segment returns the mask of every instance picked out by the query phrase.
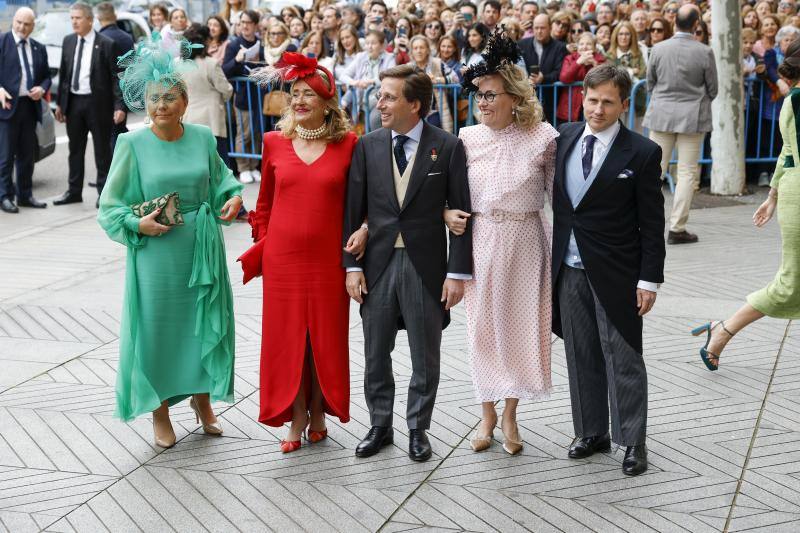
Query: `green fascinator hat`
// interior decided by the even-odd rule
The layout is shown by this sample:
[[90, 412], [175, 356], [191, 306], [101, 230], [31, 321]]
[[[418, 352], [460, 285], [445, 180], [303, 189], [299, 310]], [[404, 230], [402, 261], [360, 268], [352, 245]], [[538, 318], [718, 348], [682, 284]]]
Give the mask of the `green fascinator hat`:
[[193, 48], [203, 48], [202, 44], [191, 44], [187, 40], [169, 33], [162, 35], [158, 32], [154, 32], [151, 37], [137, 43], [133, 50], [118, 58], [118, 66], [124, 70], [120, 75], [120, 87], [125, 104], [131, 111], [144, 112], [147, 106], [147, 92], [154, 90], [159, 93], [166, 91], [177, 85], [183, 85], [183, 73], [197, 66], [190, 59]]

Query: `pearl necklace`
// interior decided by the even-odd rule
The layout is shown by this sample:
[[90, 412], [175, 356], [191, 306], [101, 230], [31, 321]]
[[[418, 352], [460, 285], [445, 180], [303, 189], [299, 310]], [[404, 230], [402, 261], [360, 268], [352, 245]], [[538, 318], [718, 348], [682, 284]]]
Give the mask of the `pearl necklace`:
[[295, 129], [296, 132], [299, 137], [306, 140], [313, 140], [322, 138], [325, 134], [327, 130], [327, 124], [323, 123], [319, 128], [311, 130], [305, 128], [298, 124]]

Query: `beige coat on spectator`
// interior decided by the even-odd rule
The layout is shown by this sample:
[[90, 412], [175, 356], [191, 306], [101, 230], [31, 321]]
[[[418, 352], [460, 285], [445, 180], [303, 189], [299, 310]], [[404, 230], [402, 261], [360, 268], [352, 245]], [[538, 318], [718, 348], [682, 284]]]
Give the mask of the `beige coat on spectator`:
[[647, 87], [651, 97], [642, 125], [654, 131], [677, 133], [696, 133], [712, 131], [711, 108], [711, 101], [716, 97], [718, 88], [717, 74], [713, 51], [710, 47], [694, 40], [691, 34], [679, 33], [671, 38], [661, 42], [653, 47], [649, 54], [647, 70]]
[[226, 109], [225, 102], [232, 96], [233, 88], [226, 78], [219, 63], [212, 57], [202, 57], [195, 60], [197, 68], [188, 70], [183, 76], [188, 90], [188, 107], [184, 116], [184, 122], [198, 124], [209, 126], [216, 137], [227, 137], [226, 116]]

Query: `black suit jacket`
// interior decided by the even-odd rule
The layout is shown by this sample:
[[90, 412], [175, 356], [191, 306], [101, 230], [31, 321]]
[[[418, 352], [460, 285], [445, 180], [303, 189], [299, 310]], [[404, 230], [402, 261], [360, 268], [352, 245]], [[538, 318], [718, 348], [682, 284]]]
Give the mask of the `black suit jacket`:
[[568, 53], [565, 43], [556, 39], [551, 38], [549, 42], [543, 46], [542, 57], [539, 57], [534, 46], [534, 37], [519, 40], [518, 44], [527, 68], [533, 65], [538, 65], [544, 79], [543, 83], [551, 84], [559, 81], [560, 73], [564, 59]]
[[[91, 94], [97, 110], [103, 112], [103, 119], [107, 113], [108, 121], [113, 120], [113, 111], [125, 109], [120, 91], [114, 42], [98, 32], [95, 36], [90, 73], [90, 80]], [[72, 80], [74, 58], [77, 50], [78, 42], [78, 34], [72, 33], [64, 38], [62, 46], [62, 54], [59, 77], [58, 104], [65, 115], [68, 111], [70, 88]]]
[[[639, 280], [662, 284], [665, 254], [664, 231], [664, 200], [661, 190], [661, 149], [656, 143], [622, 126], [594, 181], [577, 207], [573, 209], [565, 184], [566, 160], [583, 132], [585, 122], [565, 123], [559, 127], [553, 206], [554, 212], [552, 266], [553, 284], [555, 288], [572, 231], [588, 278], [610, 320], [627, 342], [641, 354], [642, 350], [642, 321], [636, 306], [636, 289]], [[553, 331], [563, 338], [557, 294], [554, 289], [553, 308]]]
[[100, 29], [98, 33], [112, 40], [114, 44], [114, 60], [116, 65], [118, 58], [134, 48], [134, 41], [130, 34], [119, 28], [114, 22]]
[[[343, 231], [343, 246], [354, 231], [368, 218], [369, 230], [369, 243], [364, 257], [359, 262], [348, 252], [343, 252], [343, 266], [363, 268], [369, 290], [373, 287], [389, 263], [398, 233], [402, 233], [407, 252], [425, 287], [439, 301], [447, 272], [472, 274], [472, 247], [471, 224], [462, 236], [450, 234], [448, 255], [447, 236], [442, 214], [445, 206], [470, 212], [470, 196], [467, 176], [466, 155], [462, 140], [425, 122], [403, 205], [398, 204], [394, 180], [391, 131], [383, 128], [362, 137], [357, 143], [350, 168]], [[450, 318], [446, 313], [444, 326]]]
[[[11, 96], [11, 109], [0, 109], [0, 120], [7, 120], [13, 116], [16, 110], [18, 99], [23, 67], [20, 61], [17, 45], [12, 33], [10, 31], [0, 35], [0, 87], [4, 88]], [[34, 63], [30, 67], [32, 72], [33, 86], [39, 86], [46, 92], [50, 90], [51, 84], [46, 47], [40, 43], [29, 38], [28, 43]], [[35, 105], [37, 121], [41, 121], [41, 105]]]

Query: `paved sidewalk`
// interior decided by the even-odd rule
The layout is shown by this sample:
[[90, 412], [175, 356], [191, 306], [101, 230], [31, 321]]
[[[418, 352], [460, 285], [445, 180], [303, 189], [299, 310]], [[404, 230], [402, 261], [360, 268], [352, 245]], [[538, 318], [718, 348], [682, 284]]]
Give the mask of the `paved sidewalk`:
[[[414, 463], [406, 457], [405, 393], [410, 371], [407, 344], [401, 335], [396, 352], [396, 445], [367, 460], [356, 460], [352, 451], [369, 424], [362, 391], [363, 343], [358, 312], [352, 308], [351, 333], [352, 421], [344, 427], [329, 419], [330, 439], [283, 457], [277, 443], [285, 432], [256, 424], [261, 295], [259, 281], [242, 287], [234, 259], [248, 244], [249, 228], [239, 223], [225, 230], [235, 293], [237, 329], [236, 404], [218, 406], [226, 436], [212, 439], [200, 433], [187, 404], [172, 410], [179, 443], [167, 452], [153, 446], [151, 420], [142, 418], [128, 426], [112, 418], [125, 250], [101, 234], [90, 202], [0, 218], [0, 530], [25, 531], [348, 531], [693, 531], [800, 531], [800, 336], [793, 322], [765, 319], [737, 337], [725, 352], [720, 372], [705, 371], [697, 354], [701, 342], [688, 334], [690, 327], [732, 313], [747, 293], [764, 285], [776, 270], [780, 249], [776, 223], [757, 231], [750, 222], [753, 206], [744, 205], [692, 211], [690, 228], [700, 234], [700, 244], [668, 248], [667, 277], [653, 312], [645, 321], [645, 355], [650, 377], [649, 472], [634, 479], [621, 474], [622, 450], [578, 461], [565, 458], [572, 431], [562, 342], [554, 343], [554, 393], [551, 400], [519, 406], [524, 454], [510, 458], [496, 442], [488, 452], [474, 454], [467, 441], [479, 419], [467, 362], [463, 308], [457, 307], [443, 340], [442, 379], [431, 434], [435, 457], [425, 464]], [[254, 205], [255, 186], [248, 187], [248, 205]]]

